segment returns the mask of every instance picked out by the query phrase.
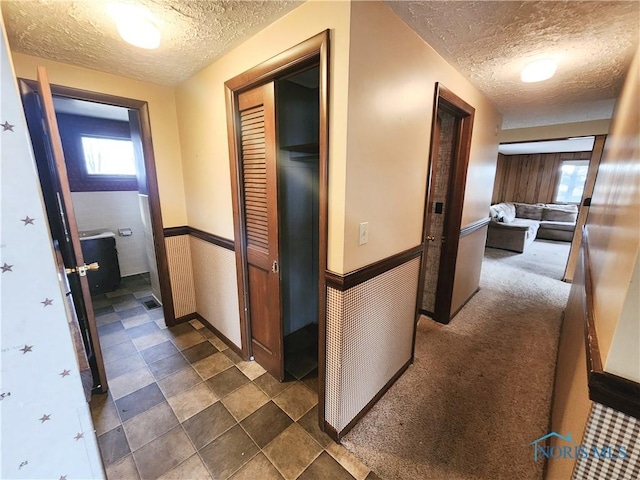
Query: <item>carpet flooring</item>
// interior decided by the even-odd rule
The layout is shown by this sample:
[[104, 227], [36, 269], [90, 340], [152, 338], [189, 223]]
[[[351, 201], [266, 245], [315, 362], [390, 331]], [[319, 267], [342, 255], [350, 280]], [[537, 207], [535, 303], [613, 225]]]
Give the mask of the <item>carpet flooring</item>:
[[569, 243], [536, 240], [523, 255], [487, 248], [483, 265], [479, 292], [448, 325], [441, 325], [423, 316], [418, 325], [414, 363], [343, 440], [343, 444], [383, 479], [542, 479], [543, 462], [534, 463], [530, 442], [547, 433], [560, 324], [570, 287], [561, 280], [569, 249]]

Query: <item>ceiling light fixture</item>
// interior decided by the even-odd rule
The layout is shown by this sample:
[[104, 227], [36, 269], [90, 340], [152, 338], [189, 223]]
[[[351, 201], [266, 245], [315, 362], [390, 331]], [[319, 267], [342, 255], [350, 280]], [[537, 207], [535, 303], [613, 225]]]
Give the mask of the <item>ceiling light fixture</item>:
[[539, 82], [552, 78], [556, 71], [557, 65], [556, 60], [548, 59], [541, 59], [527, 64], [523, 69], [521, 73], [521, 81], [527, 83]]
[[147, 9], [137, 6], [129, 4], [111, 4], [109, 8], [110, 13], [115, 22], [118, 31], [123, 40], [135, 46], [146, 49], [154, 49], [159, 47], [161, 38], [160, 31], [156, 24], [155, 19]]

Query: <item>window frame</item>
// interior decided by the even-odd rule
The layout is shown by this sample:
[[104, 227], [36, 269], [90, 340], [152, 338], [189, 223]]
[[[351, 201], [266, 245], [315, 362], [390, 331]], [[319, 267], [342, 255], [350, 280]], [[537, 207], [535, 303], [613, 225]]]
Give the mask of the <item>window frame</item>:
[[[85, 180], [94, 181], [129, 181], [137, 179], [137, 169], [135, 153], [135, 147], [133, 144], [133, 140], [129, 137], [113, 135], [104, 135], [88, 133], [80, 133], [78, 137], [79, 149], [82, 155], [82, 174]], [[86, 138], [104, 139], [108, 140], [125, 141], [131, 143], [133, 151], [133, 164], [135, 173], [131, 174], [108, 174], [90, 173], [88, 170], [87, 160], [84, 148], [83, 139]]]
[[[584, 187], [586, 186], [586, 182], [590, 165], [590, 159], [565, 159], [561, 160], [558, 168], [558, 174], [557, 183], [554, 195], [553, 200], [555, 204], [580, 205], [582, 201], [582, 197], [584, 196]], [[580, 198], [577, 202], [565, 201], [560, 201], [558, 197], [562, 183], [562, 177], [563, 175], [562, 170], [563, 166], [568, 163], [571, 164], [579, 164], [578, 167], [587, 166], [587, 171], [585, 175], [585, 180], [583, 184], [583, 193]]]

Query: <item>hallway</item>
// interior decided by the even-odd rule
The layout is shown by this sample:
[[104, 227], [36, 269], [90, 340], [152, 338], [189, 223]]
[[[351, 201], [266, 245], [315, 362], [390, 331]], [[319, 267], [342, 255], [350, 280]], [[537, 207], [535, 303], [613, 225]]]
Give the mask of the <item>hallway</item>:
[[569, 249], [569, 243], [536, 241], [524, 255], [490, 248], [486, 249], [479, 292], [447, 326], [422, 316], [417, 328], [415, 362], [361, 421], [344, 439], [344, 445], [372, 467], [384, 479], [453, 479], [457, 480], [542, 479], [543, 462], [533, 463], [531, 441], [547, 433], [560, 325], [570, 286], [560, 281]]
[[148, 309], [144, 304], [150, 294], [147, 277], [141, 275], [124, 278], [119, 290], [94, 298], [94, 304], [110, 390], [107, 395], [94, 395], [90, 405], [103, 461], [109, 479], [228, 479], [315, 479], [319, 478], [373, 480], [378, 477], [341, 446], [336, 444], [317, 427], [317, 371], [302, 370], [297, 379], [290, 374], [287, 382], [279, 383], [255, 362], [245, 362], [223, 342], [197, 320], [166, 329], [161, 308]]

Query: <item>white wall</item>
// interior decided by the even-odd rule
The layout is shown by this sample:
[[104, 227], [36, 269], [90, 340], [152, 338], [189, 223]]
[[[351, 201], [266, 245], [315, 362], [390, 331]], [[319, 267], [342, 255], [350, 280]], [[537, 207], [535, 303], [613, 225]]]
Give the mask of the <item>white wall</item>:
[[64, 296], [60, 285], [33, 155], [6, 41], [2, 21], [1, 48], [1, 82], [0, 121], [13, 125], [12, 129], [0, 128], [1, 154], [1, 212], [0, 265], [5, 266], [0, 276], [1, 302], [0, 335], [0, 395], [1, 423], [0, 478], [13, 479], [58, 478], [105, 478], [88, 405], [85, 398], [70, 332]]
[[[116, 243], [121, 274], [123, 277], [149, 271], [144, 233], [144, 225], [142, 219], [137, 191], [111, 191], [107, 192], [72, 192], [72, 198], [79, 230], [109, 229], [116, 234]], [[134, 235], [127, 237], [118, 236], [118, 228], [131, 228]]]

